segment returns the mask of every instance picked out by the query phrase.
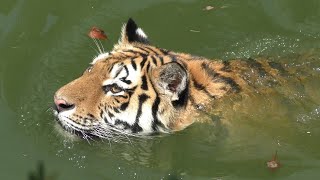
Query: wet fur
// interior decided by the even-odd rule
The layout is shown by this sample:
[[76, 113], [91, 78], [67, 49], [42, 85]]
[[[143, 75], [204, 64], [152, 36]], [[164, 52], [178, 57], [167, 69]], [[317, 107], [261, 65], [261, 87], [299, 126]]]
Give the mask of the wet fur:
[[[284, 66], [264, 58], [252, 59], [240, 59], [225, 61], [214, 59], [208, 59], [183, 53], [173, 52], [150, 45], [146, 35], [141, 30], [137, 33], [138, 26], [130, 19], [123, 29], [119, 42], [110, 53], [103, 53], [94, 60], [91, 67], [80, 77], [59, 89], [55, 94], [55, 98], [62, 98], [76, 105], [74, 112], [67, 114], [67, 119], [62, 117], [62, 113], [56, 113], [59, 121], [66, 130], [70, 129], [103, 138], [111, 138], [117, 135], [140, 134], [158, 132], [170, 132], [182, 130], [194, 122], [201, 121], [200, 115], [204, 112], [211, 111], [212, 104], [226, 96], [239, 93], [248, 94], [260, 88], [261, 91], [267, 91], [268, 87], [264, 88], [256, 87], [254, 82], [259, 80], [266, 84], [275, 84], [284, 83], [283, 74], [289, 73]], [[113, 80], [117, 73], [127, 73], [126, 79], [122, 79], [128, 86], [125, 91], [117, 95], [110, 93], [112, 89], [118, 91], [117, 87], [105, 83]], [[119, 72], [115, 70], [120, 66], [126, 67], [125, 71], [120, 68]], [[133, 75], [134, 69], [141, 74]], [[136, 79], [127, 80], [135, 75]]]

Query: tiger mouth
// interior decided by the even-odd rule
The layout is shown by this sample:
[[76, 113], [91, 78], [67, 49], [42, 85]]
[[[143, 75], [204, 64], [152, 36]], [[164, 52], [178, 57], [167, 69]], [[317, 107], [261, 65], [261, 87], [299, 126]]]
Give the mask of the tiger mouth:
[[61, 119], [60, 120], [58, 116], [55, 116], [55, 119], [56, 121], [63, 130], [65, 132], [69, 134], [74, 135], [83, 139], [98, 139], [99, 137], [93, 134], [91, 130], [80, 129], [72, 126], [71, 124], [66, 124], [66, 122], [63, 123]]
[[[111, 124], [107, 123], [103, 125], [101, 124], [94, 125], [91, 127], [86, 127], [80, 128], [82, 125], [78, 124], [79, 127], [77, 127], [74, 125], [61, 118], [61, 117], [57, 111], [54, 111], [55, 118], [56, 122], [60, 125], [57, 125], [62, 128], [63, 132], [65, 132], [68, 134], [73, 135], [82, 139], [89, 140], [104, 139], [108, 139], [109, 141], [118, 142], [123, 142], [127, 140], [129, 135], [130, 136], [137, 136], [132, 134], [121, 131], [123, 130], [118, 129]], [[73, 120], [65, 116], [63, 116], [71, 121]]]
[[[97, 138], [99, 137], [93, 134], [91, 129], [86, 128], [79, 128], [82, 126], [79, 124], [78, 123], [79, 127], [77, 127], [74, 125], [64, 120], [59, 117], [59, 113], [57, 109], [54, 108], [53, 110], [54, 116], [56, 121], [59, 125], [64, 131], [65, 132], [69, 133], [69, 134], [77, 136], [84, 139], [90, 139]], [[63, 116], [71, 121], [73, 120], [65, 116]]]

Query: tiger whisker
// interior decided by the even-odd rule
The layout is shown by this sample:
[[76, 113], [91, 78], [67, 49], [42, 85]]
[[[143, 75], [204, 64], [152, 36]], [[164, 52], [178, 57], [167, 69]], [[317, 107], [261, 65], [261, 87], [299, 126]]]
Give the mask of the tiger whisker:
[[80, 130], [81, 134], [82, 132], [83, 138], [89, 143], [87, 144], [91, 145], [89, 140], [88, 139], [89, 136], [84, 132], [85, 131]]
[[[112, 132], [117, 135], [119, 141], [122, 141], [122, 139], [127, 139], [130, 144], [133, 145], [129, 137], [130, 136], [135, 136], [135, 135], [121, 131], [120, 130], [113, 127], [109, 126], [105, 124], [101, 124], [100, 126], [102, 129], [104, 133], [107, 129], [113, 130], [110, 132]], [[115, 140], [115, 137], [114, 138]]]
[[99, 53], [103, 54], [101, 53], [103, 53], [99, 45], [99, 44], [96, 39], [93, 38], [93, 40], [99, 51]]
[[99, 38], [98, 41], [103, 51], [104, 54], [105, 50], [101, 41], [100, 40]]
[[91, 47], [99, 56], [99, 51], [98, 51], [93, 47], [90, 45], [90, 49]]
[[108, 139], [110, 143], [110, 139], [115, 142], [122, 142], [122, 138], [123, 139], [121, 135], [122, 135], [121, 133], [113, 131], [111, 127], [107, 126], [107, 127], [105, 126], [100, 126], [102, 125], [98, 126], [97, 125], [97, 129], [96, 127], [93, 134], [105, 139]]
[[54, 108], [50, 107], [46, 109], [45, 112], [48, 113], [53, 113], [53, 109]]

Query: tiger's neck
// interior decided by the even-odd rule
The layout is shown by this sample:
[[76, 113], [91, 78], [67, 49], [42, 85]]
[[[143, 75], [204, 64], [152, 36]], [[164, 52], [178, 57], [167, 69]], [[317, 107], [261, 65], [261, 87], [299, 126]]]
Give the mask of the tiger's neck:
[[196, 118], [205, 111], [209, 110], [211, 105], [214, 101], [223, 97], [228, 94], [237, 93], [241, 91], [241, 84], [243, 83], [239, 77], [236, 77], [234, 71], [232, 74], [232, 68], [229, 63], [230, 62], [219, 60], [209, 60], [204, 58], [194, 57], [190, 55], [186, 54], [180, 54], [176, 55], [181, 62], [187, 69], [189, 73], [189, 89], [186, 104], [183, 110], [178, 110], [177, 116], [177, 120], [172, 123], [170, 128], [174, 130], [179, 130], [183, 129], [199, 119], [200, 118]]

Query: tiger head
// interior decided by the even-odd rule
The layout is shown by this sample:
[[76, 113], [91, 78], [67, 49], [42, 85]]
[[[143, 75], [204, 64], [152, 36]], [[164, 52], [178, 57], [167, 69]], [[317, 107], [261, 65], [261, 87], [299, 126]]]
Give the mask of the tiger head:
[[172, 125], [179, 115], [179, 111], [185, 108], [188, 94], [188, 85], [189, 75], [184, 64], [176, 57], [170, 54], [170, 51], [154, 47], [150, 44], [146, 34], [136, 24], [131, 18], [127, 23], [123, 26], [121, 36], [119, 41], [110, 52], [101, 54], [94, 58], [90, 65], [85, 71], [82, 76], [76, 79], [62, 87], [55, 93], [54, 98], [55, 107], [54, 113], [59, 124], [66, 130], [72, 133], [80, 135], [96, 136], [104, 138], [112, 137], [112, 135], [117, 133], [132, 134], [148, 134], [156, 132], [168, 132], [173, 131]]

